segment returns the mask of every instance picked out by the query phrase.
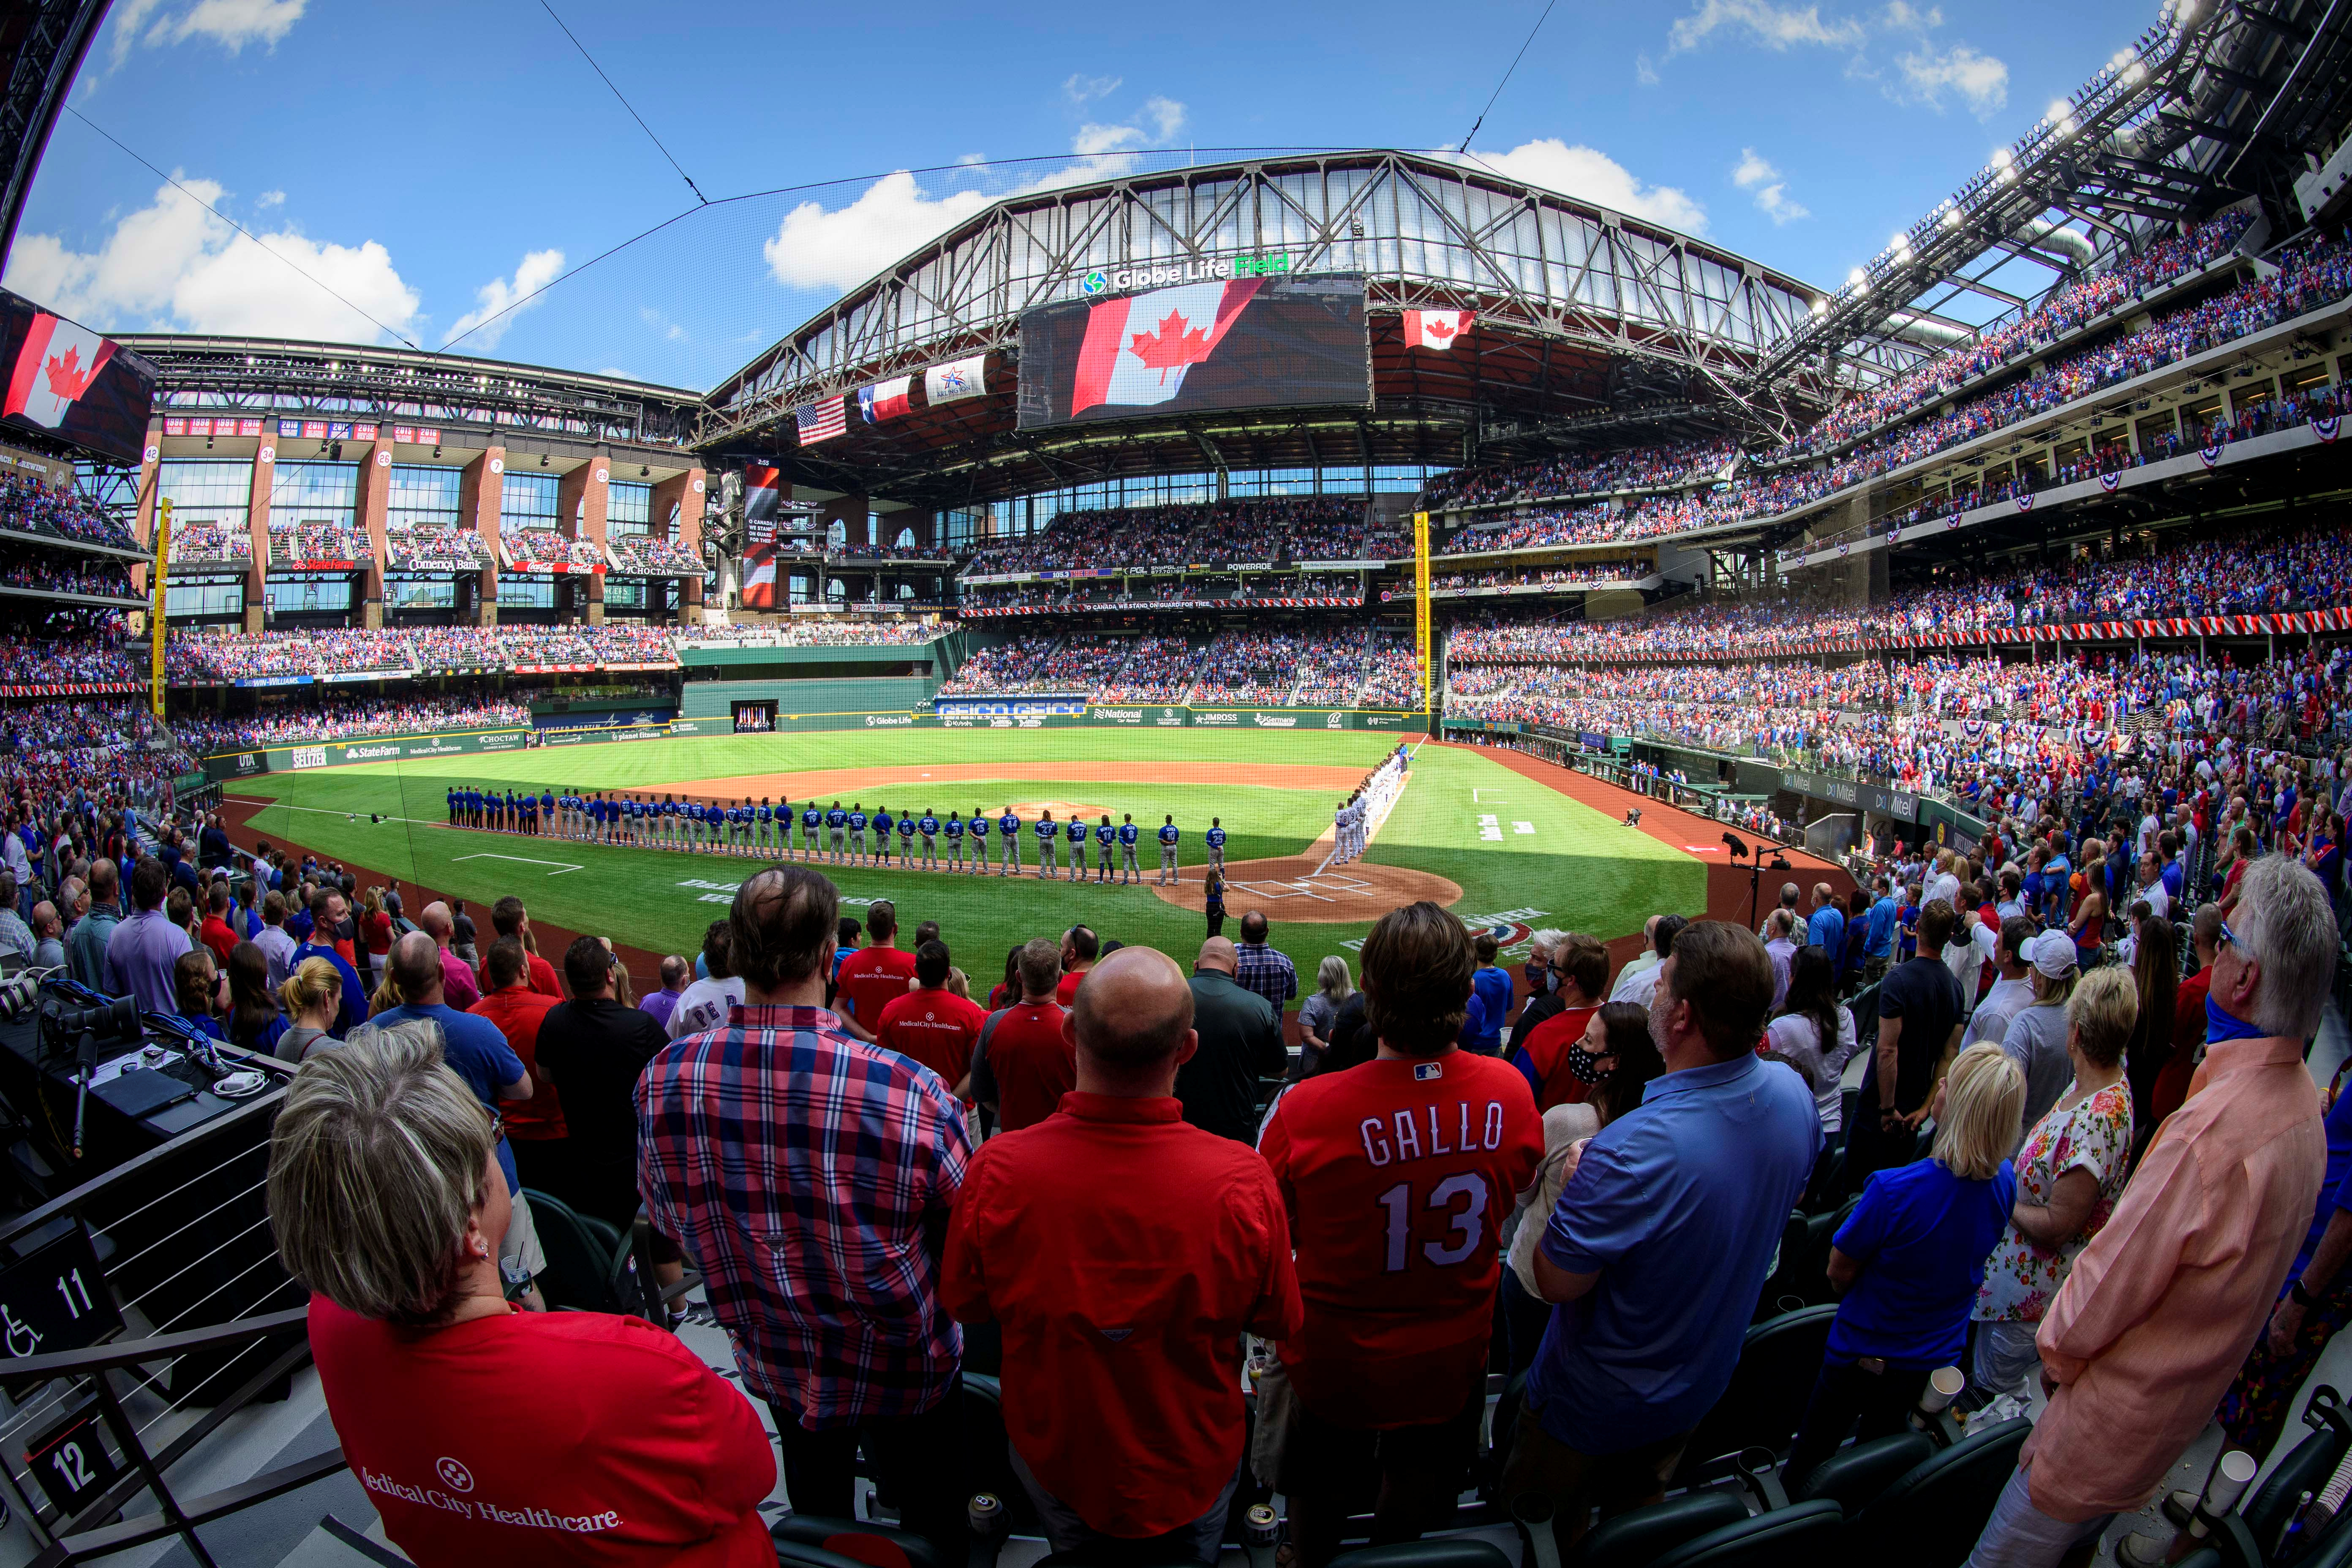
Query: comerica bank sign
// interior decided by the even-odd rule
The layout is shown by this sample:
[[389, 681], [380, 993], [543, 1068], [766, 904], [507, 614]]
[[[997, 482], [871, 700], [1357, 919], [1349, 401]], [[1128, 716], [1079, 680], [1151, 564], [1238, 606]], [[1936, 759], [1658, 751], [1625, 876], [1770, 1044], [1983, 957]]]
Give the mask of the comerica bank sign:
[[1113, 291], [1159, 288], [1209, 281], [1288, 275], [1293, 268], [1290, 254], [1276, 252], [1208, 259], [1167, 261], [1090, 269], [1077, 276], [1076, 286], [1081, 296], [1095, 296]]

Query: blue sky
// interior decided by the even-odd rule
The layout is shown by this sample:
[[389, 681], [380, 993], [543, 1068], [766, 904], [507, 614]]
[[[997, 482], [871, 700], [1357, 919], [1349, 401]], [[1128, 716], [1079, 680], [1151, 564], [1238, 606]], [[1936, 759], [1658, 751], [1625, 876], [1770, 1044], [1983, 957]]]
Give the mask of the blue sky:
[[[699, 212], [473, 332], [458, 350], [706, 387], [859, 278], [993, 194], [1040, 177], [1040, 166], [908, 175], [892, 171], [1049, 154], [1179, 157], [1190, 147], [1458, 146], [1538, 12], [1542, 0], [1086, 7], [814, 7], [553, 0], [558, 11], [709, 197], [834, 183]], [[5, 273], [6, 284], [106, 329], [213, 331], [441, 346], [456, 333], [641, 230], [695, 205], [695, 196], [535, 0], [385, 5], [317, 0], [118, 0], [71, 98], [73, 107], [251, 233], [243, 237], [70, 114], [59, 118]], [[2154, 0], [1951, 5], [1722, 0], [1564, 5], [1554, 10], [1470, 147], [1506, 172], [1685, 228], [1814, 283], [1833, 285], [2154, 20]]]

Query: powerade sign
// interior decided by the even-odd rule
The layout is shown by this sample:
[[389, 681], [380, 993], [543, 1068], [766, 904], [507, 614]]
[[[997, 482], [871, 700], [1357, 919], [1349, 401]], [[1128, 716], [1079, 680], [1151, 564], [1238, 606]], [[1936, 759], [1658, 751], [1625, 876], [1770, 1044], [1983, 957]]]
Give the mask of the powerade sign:
[[1107, 293], [1222, 280], [1286, 276], [1293, 270], [1290, 254], [1277, 251], [1205, 260], [1176, 260], [1089, 269], [1076, 278], [1077, 292], [1091, 298]]
[[1085, 717], [1090, 705], [1081, 697], [1045, 697], [979, 700], [935, 699], [934, 712], [939, 719], [1014, 719], [1051, 716]]

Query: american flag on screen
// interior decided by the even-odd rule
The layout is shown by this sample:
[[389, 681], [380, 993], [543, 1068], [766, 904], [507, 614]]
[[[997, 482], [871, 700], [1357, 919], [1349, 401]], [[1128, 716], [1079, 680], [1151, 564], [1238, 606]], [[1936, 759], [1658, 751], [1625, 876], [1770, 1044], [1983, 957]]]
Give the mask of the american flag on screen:
[[846, 428], [845, 398], [836, 395], [794, 410], [799, 445], [806, 446], [821, 440], [845, 436]]

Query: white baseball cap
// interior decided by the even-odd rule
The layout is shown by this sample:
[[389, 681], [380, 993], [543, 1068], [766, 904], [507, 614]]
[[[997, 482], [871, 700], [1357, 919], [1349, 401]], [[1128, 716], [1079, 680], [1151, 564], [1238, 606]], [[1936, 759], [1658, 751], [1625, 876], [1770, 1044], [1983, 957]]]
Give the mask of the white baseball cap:
[[2043, 932], [2027, 943], [2021, 956], [2042, 973], [2053, 979], [2062, 978], [2077, 966], [2077, 954], [2072, 937], [2063, 930], [2053, 929]]

